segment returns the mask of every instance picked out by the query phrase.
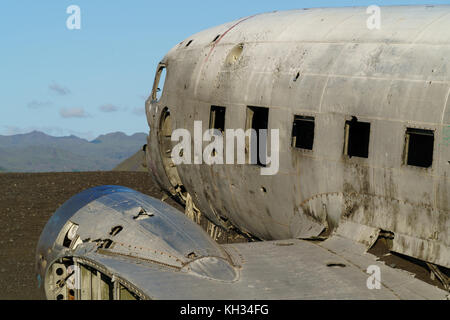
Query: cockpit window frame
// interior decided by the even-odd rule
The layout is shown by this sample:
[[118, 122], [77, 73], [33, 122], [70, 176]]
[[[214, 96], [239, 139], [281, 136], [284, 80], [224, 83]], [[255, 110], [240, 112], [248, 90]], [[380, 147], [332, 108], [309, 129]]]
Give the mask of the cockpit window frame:
[[167, 64], [163, 63], [159, 63], [157, 69], [156, 74], [154, 80], [151, 96], [151, 100], [154, 102], [158, 102], [162, 98], [164, 91], [164, 85], [161, 93], [161, 97], [158, 99], [157, 95], [158, 93], [159, 83], [161, 79], [161, 76], [164, 70], [166, 70], [166, 78], [167, 76]]

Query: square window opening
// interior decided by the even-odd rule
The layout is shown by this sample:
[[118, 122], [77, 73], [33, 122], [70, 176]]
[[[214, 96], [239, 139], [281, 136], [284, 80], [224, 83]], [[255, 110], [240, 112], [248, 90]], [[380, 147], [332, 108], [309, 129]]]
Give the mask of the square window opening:
[[225, 129], [225, 117], [226, 109], [225, 107], [215, 106], [211, 106], [210, 117], [210, 129], [216, 129], [224, 133]]
[[353, 117], [351, 121], [346, 122], [345, 134], [346, 138], [345, 143], [345, 154], [350, 158], [355, 157], [364, 158], [368, 158], [369, 154], [370, 130], [370, 123], [364, 122], [359, 122], [357, 118]]
[[[247, 113], [246, 130], [251, 129], [256, 130], [256, 141], [252, 141], [252, 145], [255, 142], [257, 155], [256, 164], [260, 166], [266, 166], [267, 144], [267, 135], [262, 137], [260, 130], [267, 130], [268, 128], [269, 109], [264, 107], [259, 107], [247, 106]], [[249, 150], [248, 145], [247, 146], [247, 150]], [[253, 158], [251, 162], [254, 163]], [[262, 138], [265, 141], [261, 141]]]
[[405, 159], [404, 163], [408, 165], [417, 167], [428, 168], [432, 167], [433, 160], [434, 144], [434, 131], [430, 130], [426, 130], [410, 128], [407, 128], [405, 140]]
[[294, 119], [292, 137], [292, 147], [307, 150], [313, 150], [314, 141], [315, 123], [315, 117], [299, 116], [295, 115]]

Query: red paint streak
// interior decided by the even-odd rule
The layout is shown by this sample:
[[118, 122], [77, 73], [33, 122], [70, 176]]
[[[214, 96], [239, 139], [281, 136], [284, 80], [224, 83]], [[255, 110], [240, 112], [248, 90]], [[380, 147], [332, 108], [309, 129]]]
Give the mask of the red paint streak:
[[245, 21], [250, 19], [256, 16], [257, 15], [253, 15], [253, 16], [248, 17], [241, 20], [232, 26], [221, 35], [218, 40], [216, 40], [210, 51], [205, 60], [205, 64], [207, 62], [210, 56], [214, 50], [217, 44], [224, 38], [226, 34], [236, 27], [238, 25]]

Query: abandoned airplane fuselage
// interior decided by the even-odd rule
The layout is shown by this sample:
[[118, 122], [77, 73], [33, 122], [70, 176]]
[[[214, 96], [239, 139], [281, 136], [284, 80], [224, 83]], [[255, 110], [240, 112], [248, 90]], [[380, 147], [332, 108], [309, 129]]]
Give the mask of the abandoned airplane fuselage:
[[[381, 29], [368, 29], [366, 8], [313, 9], [270, 13], [249, 17], [201, 32], [180, 43], [167, 54], [158, 67], [152, 94], [146, 103], [147, 120], [151, 129], [147, 149], [148, 167], [153, 177], [167, 192], [194, 207], [216, 225], [226, 229], [232, 227], [262, 240], [329, 238], [322, 245], [315, 244], [339, 255], [339, 249], [362, 245], [367, 249], [382, 235], [388, 235], [392, 251], [446, 268], [450, 267], [449, 175], [450, 171], [450, 65], [450, 6], [381, 7]], [[166, 244], [177, 240], [165, 238], [158, 242], [139, 240], [135, 247], [132, 235], [121, 243], [114, 240], [114, 224], [122, 227], [121, 233], [130, 232], [119, 221], [128, 217], [124, 210], [116, 222], [105, 226], [98, 222], [96, 238], [81, 230], [91, 214], [103, 215], [109, 202], [105, 200], [101, 209], [72, 208], [54, 229], [52, 238], [45, 229], [38, 248], [38, 272], [41, 278], [55, 282], [57, 268], [51, 265], [83, 265], [90, 277], [109, 275], [110, 283], [119, 278], [115, 291], [125, 287], [134, 297], [159, 298], [233, 298], [273, 298], [388, 297], [359, 292], [358, 276], [340, 275], [341, 279], [349, 279], [343, 289], [335, 289], [330, 297], [324, 294], [322, 284], [285, 289], [265, 283], [267, 290], [248, 291], [248, 283], [271, 273], [257, 268], [260, 256], [273, 252], [272, 258], [284, 266], [271, 266], [280, 277], [289, 277], [289, 266], [300, 262], [294, 259], [303, 255], [312, 261], [324, 253], [309, 250], [300, 239], [286, 246], [274, 246], [270, 243], [217, 246], [199, 236], [200, 245], [174, 247]], [[195, 123], [200, 121], [208, 129], [224, 131], [231, 129], [277, 129], [279, 133], [279, 171], [272, 175], [261, 175], [261, 164], [184, 164], [174, 165], [172, 132], [183, 128], [194, 136]], [[152, 223], [152, 217], [139, 221], [138, 216], [150, 211], [155, 217], [166, 211], [154, 204], [146, 208], [141, 200], [127, 208], [134, 223]], [[314, 265], [297, 265], [319, 283], [326, 271]], [[148, 262], [146, 279], [142, 279], [131, 271], [142, 272], [132, 261], [122, 265], [130, 257]], [[58, 292], [66, 292], [63, 285], [45, 284], [47, 297], [56, 298]], [[171, 258], [151, 254], [152, 242], [161, 251], [170, 247]], [[76, 228], [64, 249], [60, 243], [75, 224]], [[234, 289], [221, 290], [220, 281], [234, 283]], [[75, 292], [71, 297], [92, 298], [92, 285], [88, 296]], [[182, 237], [184, 232], [169, 232], [172, 237]], [[397, 299], [404, 294], [391, 288]], [[182, 272], [159, 270], [165, 266]], [[151, 277], [167, 279], [164, 285]], [[197, 234], [190, 226], [186, 233]], [[110, 202], [118, 206], [120, 198]], [[199, 250], [211, 246], [211, 250]]]

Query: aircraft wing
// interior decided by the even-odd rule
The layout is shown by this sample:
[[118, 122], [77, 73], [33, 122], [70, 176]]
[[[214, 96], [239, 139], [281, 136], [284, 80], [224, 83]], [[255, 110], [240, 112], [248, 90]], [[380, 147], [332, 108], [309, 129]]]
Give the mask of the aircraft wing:
[[[421, 299], [446, 299], [448, 293], [417, 279], [411, 274], [405, 271], [394, 269], [376, 260], [375, 256], [365, 253], [365, 247], [341, 237], [334, 237], [321, 244], [299, 240], [235, 244], [223, 246], [235, 263], [236, 277], [227, 281], [204, 277], [188, 272], [184, 272], [151, 263], [93, 252], [77, 259], [79, 263], [93, 264], [111, 276], [117, 275], [126, 280], [141, 292], [141, 296], [146, 299], [179, 300], [223, 300], [308, 299], [381, 299], [386, 300], [395, 299], [408, 300]], [[378, 266], [381, 271], [381, 289], [369, 289], [367, 285], [370, 276], [367, 272], [369, 266]]]
[[[387, 266], [373, 255], [366, 253], [367, 246], [336, 234], [324, 242], [294, 239], [281, 241], [218, 245], [200, 228], [181, 213], [158, 200], [151, 198], [129, 189], [117, 187], [103, 187], [86, 191], [70, 200], [52, 218], [41, 236], [37, 254], [37, 272], [47, 297], [52, 299], [127, 299], [215, 300], [322, 299], [447, 299], [448, 293], [417, 279], [410, 273]], [[378, 270], [377, 276], [367, 274], [367, 270]], [[60, 225], [60, 230], [53, 229]]]

